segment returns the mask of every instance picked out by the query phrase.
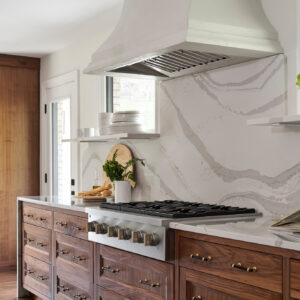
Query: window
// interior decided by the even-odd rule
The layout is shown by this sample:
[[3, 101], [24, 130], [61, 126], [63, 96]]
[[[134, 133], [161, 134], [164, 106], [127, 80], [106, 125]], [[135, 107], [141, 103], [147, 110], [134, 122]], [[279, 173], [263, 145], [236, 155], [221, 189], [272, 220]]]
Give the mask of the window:
[[139, 79], [127, 77], [106, 77], [106, 112], [113, 112], [129, 110], [136, 110], [141, 112], [143, 121], [143, 127], [148, 131], [155, 131], [156, 127], [156, 121], [155, 80], [151, 79]]

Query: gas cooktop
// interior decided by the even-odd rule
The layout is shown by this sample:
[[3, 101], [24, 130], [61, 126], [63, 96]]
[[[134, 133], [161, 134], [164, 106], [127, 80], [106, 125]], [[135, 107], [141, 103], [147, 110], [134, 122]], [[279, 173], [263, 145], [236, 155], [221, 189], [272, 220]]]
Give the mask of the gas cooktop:
[[189, 202], [173, 200], [167, 200], [163, 201], [159, 201], [149, 202], [144, 201], [140, 202], [120, 203], [101, 203], [99, 207], [103, 208], [122, 212], [126, 212], [154, 216], [168, 218], [191, 218], [195, 217], [218, 216], [232, 215], [249, 214], [254, 214], [256, 213], [255, 209], [251, 208], [242, 208], [222, 205], [206, 204], [194, 202]]

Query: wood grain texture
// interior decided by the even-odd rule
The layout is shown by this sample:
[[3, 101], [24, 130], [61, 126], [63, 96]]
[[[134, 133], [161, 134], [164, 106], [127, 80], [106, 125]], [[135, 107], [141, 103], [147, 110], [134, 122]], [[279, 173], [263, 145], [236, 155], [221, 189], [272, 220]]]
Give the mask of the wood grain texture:
[[32, 69], [15, 67], [8, 67], [2, 66], [11, 64], [12, 59], [7, 56], [0, 55], [0, 164], [0, 243], [1, 247], [0, 256], [0, 267], [16, 266], [16, 218], [17, 214], [16, 197], [24, 195], [39, 195], [39, 71], [37, 67]]
[[281, 294], [269, 291], [263, 289], [248, 285], [235, 282], [231, 280], [222, 279], [218, 277], [210, 275], [200, 272], [181, 268], [180, 273], [180, 300], [188, 299], [192, 299], [193, 295], [195, 297], [200, 296], [202, 300], [273, 300], [280, 300], [283, 298]]
[[36, 208], [31, 206], [26, 203], [23, 203], [23, 222], [26, 223], [46, 228], [51, 229], [52, 229], [53, 224], [52, 217], [52, 212], [49, 210], [42, 209]]
[[300, 299], [300, 260], [296, 260], [292, 259], [290, 262], [290, 282], [291, 296], [296, 299]]
[[[280, 293], [282, 292], [282, 257], [238, 248], [236, 247], [221, 245], [214, 243], [199, 241], [195, 239], [180, 237], [179, 242], [179, 260], [180, 266], [219, 276], [225, 278], [267, 289]], [[257, 268], [257, 272], [249, 272], [237, 268], [233, 268], [231, 264], [237, 264], [240, 263], [246, 268]], [[196, 254], [199, 257], [211, 257], [211, 260], [207, 261], [203, 261], [197, 258]], [[191, 254], [195, 255], [191, 259]]]
[[39, 58], [35, 58], [22, 56], [8, 55], [4, 54], [0, 54], [0, 66], [4, 66], [11, 67], [19, 68], [34, 69], [38, 71], [40, 70], [40, 60]]
[[95, 300], [131, 300], [131, 299], [115, 293], [113, 291], [109, 291], [101, 287], [97, 286], [96, 287], [96, 291]]
[[[97, 245], [97, 253], [99, 258], [96, 262], [96, 266], [98, 273], [95, 279], [98, 284], [108, 290], [112, 290], [118, 294], [122, 295], [131, 299], [174, 299], [174, 266], [170, 264], [138, 255], [101, 245]], [[159, 284], [159, 285], [152, 287], [140, 282], [140, 280], [150, 283]], [[112, 269], [118, 271], [113, 273], [104, 268]]]

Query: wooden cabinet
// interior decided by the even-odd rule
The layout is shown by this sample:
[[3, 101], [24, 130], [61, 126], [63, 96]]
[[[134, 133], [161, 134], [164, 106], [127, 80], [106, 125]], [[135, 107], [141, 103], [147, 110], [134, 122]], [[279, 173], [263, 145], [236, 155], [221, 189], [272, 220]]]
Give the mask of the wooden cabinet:
[[300, 299], [300, 260], [298, 260], [292, 259], [290, 262], [290, 287], [291, 291], [290, 295], [295, 299]]
[[281, 293], [282, 291], [282, 257], [263, 253], [256, 251], [252, 251], [235, 247], [222, 245], [214, 243], [200, 241], [196, 239], [181, 237], [179, 239], [179, 262], [180, 266], [219, 276], [225, 278], [248, 284]]
[[131, 300], [131, 299], [107, 290], [98, 286], [96, 288], [95, 300]]
[[54, 212], [54, 229], [55, 231], [83, 239], [88, 239], [88, 234], [86, 230], [87, 223], [87, 219], [81, 217], [70, 215]]
[[52, 229], [52, 211], [38, 208], [25, 203], [23, 205], [23, 222], [45, 228]]
[[174, 268], [171, 264], [148, 258], [102, 245], [97, 245], [96, 264], [96, 283], [106, 290], [112, 291], [117, 294], [121, 295], [126, 299], [128, 298], [133, 300], [168, 299], [173, 299], [174, 289]]
[[51, 230], [42, 228], [28, 224], [24, 223], [23, 226], [23, 253], [30, 255], [43, 261], [49, 263], [51, 263], [52, 238], [52, 234]]

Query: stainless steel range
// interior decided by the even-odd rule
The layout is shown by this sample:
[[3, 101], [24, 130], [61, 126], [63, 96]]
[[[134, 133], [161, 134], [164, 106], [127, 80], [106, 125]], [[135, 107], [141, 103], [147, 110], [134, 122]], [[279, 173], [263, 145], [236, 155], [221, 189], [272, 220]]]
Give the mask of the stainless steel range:
[[177, 222], [198, 219], [213, 219], [224, 218], [232, 220], [258, 215], [254, 209], [217, 205], [171, 200], [164, 201], [144, 202], [118, 203], [104, 203], [100, 204], [100, 209], [89, 209], [88, 238], [89, 240], [149, 257], [161, 260], [168, 260], [170, 251], [172, 235], [168, 228], [170, 222], [175, 221]]

